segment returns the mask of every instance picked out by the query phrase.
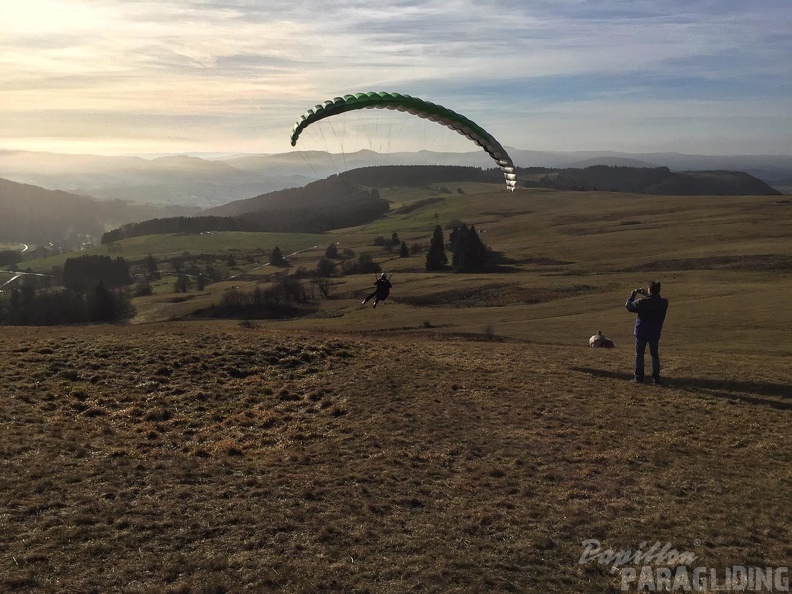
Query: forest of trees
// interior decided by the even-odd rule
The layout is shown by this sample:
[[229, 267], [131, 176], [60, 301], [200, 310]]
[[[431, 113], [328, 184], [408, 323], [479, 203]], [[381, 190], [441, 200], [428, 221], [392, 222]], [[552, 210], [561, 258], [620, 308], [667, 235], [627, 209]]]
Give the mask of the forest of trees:
[[128, 265], [121, 256], [114, 259], [105, 255], [86, 255], [73, 258], [67, 258], [64, 264], [62, 282], [65, 287], [77, 291], [83, 291], [100, 284], [109, 289], [123, 287], [132, 284]]
[[103, 234], [100, 243], [105, 244], [126, 238], [147, 235], [173, 233], [197, 234], [209, 231], [259, 231], [257, 224], [252, 221], [246, 221], [236, 217], [196, 216], [198, 217], [175, 217], [149, 220], [137, 223], [130, 223]]
[[133, 315], [134, 311], [128, 296], [124, 290], [110, 290], [100, 283], [90, 290], [84, 291], [76, 291], [68, 289], [36, 289], [31, 285], [27, 284], [9, 289], [0, 303], [0, 324], [11, 325], [54, 325], [113, 321]]
[[23, 260], [23, 255], [20, 251], [12, 250], [0, 250], [0, 266], [6, 266], [13, 265]]
[[118, 320], [134, 313], [126, 288], [132, 282], [127, 264], [122, 257], [113, 259], [108, 256], [81, 256], [65, 260], [61, 281], [62, 287], [52, 288], [49, 283], [36, 285], [34, 280], [26, 280], [6, 291], [0, 301], [0, 324], [15, 325], [54, 325]]
[[580, 169], [576, 168], [557, 169], [543, 168], [532, 168], [518, 171], [518, 179], [521, 173], [535, 177], [540, 176], [538, 182], [522, 184], [567, 190], [624, 192], [673, 195], [776, 195], [780, 193], [762, 181], [746, 173], [730, 171], [707, 171], [673, 172], [667, 167], [644, 168], [636, 167], [596, 165]]

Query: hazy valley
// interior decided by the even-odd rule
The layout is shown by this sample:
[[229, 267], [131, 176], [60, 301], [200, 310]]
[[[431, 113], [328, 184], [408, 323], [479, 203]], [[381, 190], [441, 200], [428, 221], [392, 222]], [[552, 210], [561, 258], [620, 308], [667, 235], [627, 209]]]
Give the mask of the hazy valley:
[[[286, 188], [295, 187], [352, 169], [385, 165], [453, 165], [485, 168], [493, 165], [487, 155], [479, 151], [447, 153], [420, 152], [416, 153], [380, 153], [365, 151], [346, 154], [333, 154], [321, 152], [295, 152], [278, 154], [208, 157], [166, 156], [147, 159], [139, 157], [107, 157], [88, 155], [70, 155], [16, 151], [0, 151], [0, 178], [50, 189], [91, 196], [102, 199], [208, 208]], [[510, 153], [517, 167], [581, 168], [593, 165], [607, 165], [641, 167], [667, 167], [673, 171], [729, 170], [746, 172], [780, 190], [792, 187], [792, 157], [753, 155], [718, 156], [688, 155], [671, 153], [555, 152], [526, 151], [511, 148]]]

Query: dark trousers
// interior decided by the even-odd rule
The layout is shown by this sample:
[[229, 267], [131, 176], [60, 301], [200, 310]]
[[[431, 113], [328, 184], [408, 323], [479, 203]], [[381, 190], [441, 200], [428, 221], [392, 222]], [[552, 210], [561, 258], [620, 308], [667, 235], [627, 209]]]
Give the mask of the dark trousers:
[[371, 299], [376, 297], [375, 302], [383, 301], [387, 298], [388, 294], [379, 292], [375, 290], [375, 291], [368, 295], [362, 303], [367, 303]]
[[656, 379], [660, 379], [659, 340], [648, 340], [644, 338], [635, 337], [635, 370], [634, 374], [636, 379], [644, 380], [644, 357], [647, 344], [649, 345], [652, 367], [652, 377]]

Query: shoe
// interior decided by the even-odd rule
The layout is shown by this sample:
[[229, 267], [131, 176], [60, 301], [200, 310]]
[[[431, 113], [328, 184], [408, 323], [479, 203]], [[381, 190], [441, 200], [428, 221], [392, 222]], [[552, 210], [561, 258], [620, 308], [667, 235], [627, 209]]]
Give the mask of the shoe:
[[653, 385], [662, 385], [662, 382], [660, 378], [652, 378], [652, 380], [651, 380]]
[[364, 305], [366, 304], [366, 301], [364, 300], [360, 303]]
[[377, 302], [375, 302], [372, 306], [372, 308], [376, 308], [377, 304]]
[[643, 382], [643, 380], [644, 379], [635, 377], [630, 380], [630, 383], [637, 384], [642, 384]]

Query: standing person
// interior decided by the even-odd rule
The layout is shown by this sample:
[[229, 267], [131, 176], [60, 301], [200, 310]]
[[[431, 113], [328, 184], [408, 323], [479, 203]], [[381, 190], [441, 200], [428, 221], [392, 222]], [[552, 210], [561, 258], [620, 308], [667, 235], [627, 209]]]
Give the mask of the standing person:
[[[650, 284], [648, 292], [641, 288], [633, 290], [625, 305], [627, 310], [638, 314], [634, 328], [635, 344], [635, 362], [634, 377], [631, 381], [635, 383], [642, 383], [644, 378], [644, 356], [647, 343], [649, 346], [652, 365], [652, 380], [654, 384], [661, 384], [660, 373], [659, 342], [668, 307], [668, 300], [660, 296], [661, 282], [654, 281]], [[635, 300], [639, 293], [643, 298]]]
[[374, 298], [373, 308], [376, 308], [379, 301], [383, 301], [387, 299], [390, 290], [392, 286], [388, 278], [386, 273], [383, 272], [379, 278], [375, 282], [375, 290], [362, 301], [362, 304], [366, 304], [370, 299]]

